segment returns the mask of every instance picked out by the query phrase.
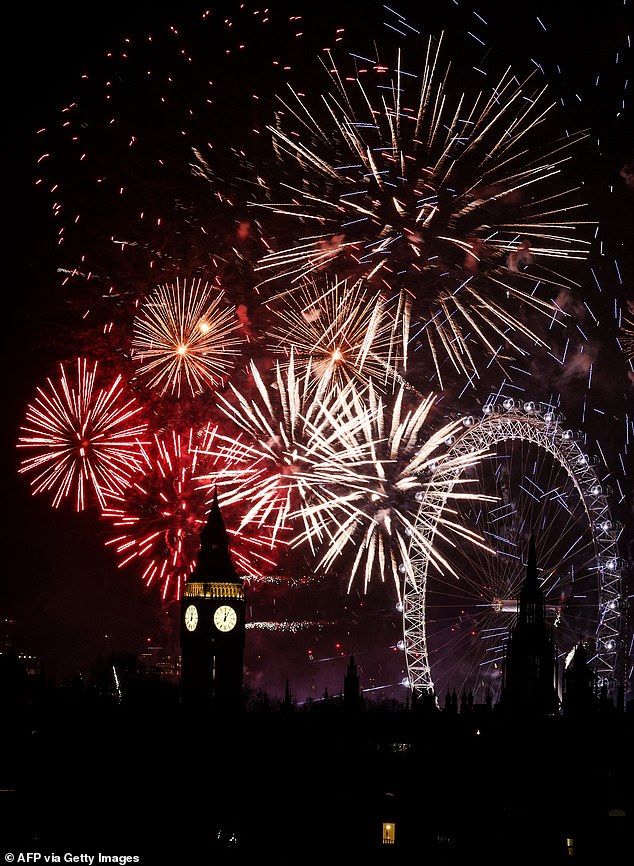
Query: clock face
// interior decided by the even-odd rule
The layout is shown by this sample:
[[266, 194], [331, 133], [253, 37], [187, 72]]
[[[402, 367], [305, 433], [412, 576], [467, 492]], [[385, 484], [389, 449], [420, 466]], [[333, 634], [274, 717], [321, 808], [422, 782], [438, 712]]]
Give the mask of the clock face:
[[185, 612], [184, 619], [186, 628], [192, 633], [196, 628], [198, 623], [198, 612], [196, 606], [192, 604], [188, 606]]
[[213, 619], [215, 625], [218, 630], [222, 632], [229, 632], [237, 625], [237, 613], [230, 605], [221, 605], [215, 611]]

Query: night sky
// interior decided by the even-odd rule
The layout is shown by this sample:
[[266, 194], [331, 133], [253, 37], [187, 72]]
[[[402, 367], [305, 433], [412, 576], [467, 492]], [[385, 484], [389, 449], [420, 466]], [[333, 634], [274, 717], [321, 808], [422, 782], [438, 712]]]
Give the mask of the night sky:
[[[384, 21], [395, 19], [374, 3], [360, 22], [356, 4], [295, 4], [296, 21], [274, 8], [267, 28], [257, 7], [225, 3], [226, 13], [214, 9], [203, 28], [197, 4], [161, 3], [113, 3], [94, 6], [67, 4], [15, 10], [5, 38], [12, 48], [5, 57], [4, 85], [5, 145], [5, 248], [9, 263], [4, 289], [5, 414], [3, 427], [5, 564], [0, 585], [0, 613], [13, 621], [18, 650], [40, 655], [48, 673], [59, 680], [90, 669], [97, 657], [111, 650], [138, 652], [149, 638], [175, 648], [175, 608], [166, 611], [157, 592], [145, 590], [132, 568], [117, 569], [114, 554], [103, 545], [104, 525], [95, 510], [77, 514], [65, 504], [55, 511], [46, 495], [32, 496], [26, 478], [17, 474], [16, 442], [28, 400], [61, 360], [83, 342], [76, 289], [64, 303], [65, 286], [59, 272], [82, 246], [100, 248], [109, 217], [91, 210], [85, 192], [82, 206], [90, 216], [60, 249], [56, 241], [61, 221], [68, 223], [73, 201], [60, 219], [52, 216], [52, 196], [34, 182], [43, 174], [38, 162], [43, 150], [40, 128], [60, 128], [61, 109], [82, 93], [81, 111], [93, 119], [106, 109], [89, 101], [91, 90], [80, 87], [81, 74], [104, 80], [104, 57], [108, 51], [131, 57], [112, 61], [109, 68], [147, 62], [143, 50], [136, 51], [146, 33], [163, 33], [174, 23], [192, 52], [192, 85], [205, 80], [204, 65], [214, 79], [212, 107], [195, 117], [182, 164], [169, 179], [175, 185], [188, 174], [187, 148], [201, 145], [206, 121], [217, 145], [219, 175], [232, 174], [231, 149], [248, 142], [249, 122], [263, 123], [270, 97], [283, 78], [280, 67], [287, 63], [305, 93], [311, 86], [311, 65], [324, 47], [344, 38], [347, 49], [361, 53], [393, 37]], [[598, 438], [621, 483], [617, 514], [627, 526], [622, 553], [628, 557], [631, 545], [631, 444], [626, 441], [633, 385], [616, 338], [615, 310], [632, 298], [634, 222], [631, 174], [633, 117], [625, 67], [630, 59], [631, 3], [609, 0], [582, 12], [574, 2], [525, 4], [510, 11], [508, 4], [444, 1], [430, 14], [421, 3], [397, 6], [412, 27], [424, 32], [446, 25], [449, 33], [471, 42], [486, 33], [482, 54], [499, 53], [500, 64], [543, 65], [547, 81], [562, 104], [556, 115], [564, 129], [591, 128], [595, 151], [585, 151], [577, 168], [599, 225], [600, 247], [592, 262], [579, 264], [580, 297], [588, 299], [597, 333], [592, 338], [596, 363], [592, 383], [538, 361], [529, 369], [540, 394], [558, 394], [573, 423], [584, 421], [590, 439]], [[386, 696], [402, 698], [403, 654], [394, 648], [401, 637], [393, 592], [380, 585], [346, 596], [345, 581], [327, 580], [298, 590], [252, 593], [252, 618], [308, 619], [333, 624], [319, 630], [277, 635], [264, 631], [249, 631], [247, 652], [249, 683], [282, 694], [287, 676], [300, 699], [340, 690], [349, 653], [358, 655], [363, 686]], [[117, 115], [132, 128], [135, 120], [151, 139], [161, 140], [164, 129], [144, 103], [143, 94], [118, 89]], [[188, 93], [184, 64], [178, 68], [174, 115], [187, 119], [187, 105], [204, 106], [199, 94]], [[263, 96], [251, 118], [237, 112], [252, 89]], [[152, 198], [153, 175], [148, 167], [147, 176], [135, 175], [140, 197]], [[488, 396], [486, 376], [479, 390], [464, 398], [476, 410]], [[152, 74], [170, 76], [176, 52], [172, 49]], [[65, 308], [76, 332], [68, 344], [63, 329]], [[59, 196], [83, 194], [69, 177]], [[110, 171], [119, 157], [104, 153], [103, 171]], [[194, 262], [201, 253], [184, 239], [183, 245]], [[138, 263], [126, 276], [142, 281]], [[61, 168], [68, 167], [60, 134]], [[144, 275], [153, 287], [154, 274]]]

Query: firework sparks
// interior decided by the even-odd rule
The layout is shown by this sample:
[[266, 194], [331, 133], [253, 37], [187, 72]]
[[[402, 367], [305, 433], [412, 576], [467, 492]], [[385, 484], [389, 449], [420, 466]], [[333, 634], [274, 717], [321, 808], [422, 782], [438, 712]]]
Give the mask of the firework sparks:
[[184, 380], [193, 395], [220, 384], [230, 371], [236, 358], [240, 356], [241, 339], [235, 334], [240, 325], [233, 309], [223, 305], [224, 292], [215, 293], [212, 287], [197, 280], [189, 287], [186, 280], [177, 280], [175, 285], [157, 287], [143, 306], [143, 310], [135, 320], [131, 354], [141, 362], [137, 374], [149, 376], [149, 387], [159, 388], [164, 395], [168, 390], [178, 398]]
[[[431, 423], [430, 415], [435, 404], [435, 395], [429, 395], [410, 410], [404, 406], [404, 388], [400, 389], [390, 409], [369, 385], [366, 398], [350, 390], [348, 402], [340, 401], [340, 410], [347, 417], [360, 419], [362, 423], [348, 428], [348, 447], [351, 453], [362, 455], [363, 483], [356, 490], [342, 491], [336, 500], [309, 507], [310, 522], [304, 517], [306, 526], [324, 526], [329, 542], [318, 564], [328, 572], [341, 567], [344, 552], [355, 551], [351, 566], [346, 559], [345, 573], [349, 574], [348, 591], [358, 576], [362, 575], [365, 590], [374, 577], [384, 581], [391, 576], [400, 601], [404, 579], [415, 581], [409, 557], [410, 543], [422, 545], [431, 561], [450, 568], [446, 560], [421, 529], [425, 518], [419, 514], [421, 501], [445, 502], [447, 497], [479, 499], [479, 491], [451, 491], [447, 484], [430, 484], [429, 470], [441, 463], [453, 463], [453, 458], [443, 458], [443, 453], [462, 424], [460, 419], [452, 420], [425, 437], [425, 427]], [[448, 509], [447, 519], [440, 531], [440, 537], [452, 544], [451, 531], [456, 528]], [[461, 530], [461, 538], [486, 547], [478, 534]], [[464, 465], [474, 465], [485, 453], [475, 451], [464, 458]], [[297, 537], [297, 543], [304, 543], [308, 530]]]
[[[103, 511], [103, 517], [122, 532], [106, 540], [106, 545], [113, 547], [120, 559], [119, 568], [137, 560], [143, 568], [141, 577], [146, 586], [160, 586], [162, 599], [178, 600], [184, 583], [194, 566], [200, 548], [200, 533], [209, 505], [208, 491], [200, 486], [195, 479], [202, 463], [214, 449], [211, 443], [215, 436], [215, 429], [199, 434], [192, 430], [185, 434], [173, 433], [166, 437], [154, 436], [151, 448], [144, 449], [142, 467], [124, 492]], [[262, 578], [262, 568], [271, 568], [276, 564], [270, 557], [270, 543], [259, 534], [244, 535], [228, 527], [232, 554], [237, 568], [249, 578]], [[232, 472], [228, 463], [216, 471], [225, 478]]]
[[28, 407], [17, 445], [18, 449], [28, 449], [32, 455], [22, 460], [19, 472], [32, 476], [33, 494], [52, 493], [52, 506], [56, 508], [66, 499], [72, 497], [77, 512], [97, 503], [104, 508], [109, 497], [119, 494], [127, 486], [130, 476], [142, 465], [142, 447], [147, 425], [138, 417], [143, 407], [127, 395], [121, 375], [107, 388], [96, 388], [97, 363], [91, 366], [86, 359], [77, 358], [75, 377], [60, 363], [60, 381], [47, 380], [47, 388], [37, 388], [37, 397]]
[[384, 385], [404, 380], [398, 369], [404, 369], [408, 337], [409, 305], [397, 305], [393, 311], [385, 298], [379, 292], [370, 290], [361, 279], [350, 285], [347, 279], [330, 278], [326, 274], [322, 280], [308, 279], [300, 291], [286, 299], [284, 304], [272, 310], [280, 323], [269, 332], [277, 341], [273, 347], [273, 351], [288, 354], [292, 347], [298, 373], [304, 372], [309, 365], [317, 380], [321, 380], [324, 386], [340, 389], [352, 382], [363, 388], [371, 378]]
[[275, 632], [288, 633], [293, 634], [310, 629], [320, 629], [327, 625], [333, 623], [325, 623], [320, 621], [302, 620], [263, 621], [253, 621], [246, 624], [247, 629]]
[[628, 302], [628, 309], [630, 316], [623, 318], [620, 330], [619, 342], [623, 353], [626, 359], [631, 362], [634, 361], [634, 317], [631, 316], [634, 314], [634, 302]]
[[[579, 237], [583, 226], [578, 189], [561, 180], [572, 148], [588, 136], [582, 132], [556, 141], [544, 152], [532, 139], [536, 130], [542, 133], [553, 104], [546, 104], [546, 89], [534, 85], [532, 75], [520, 84], [509, 69], [486, 96], [480, 89], [471, 100], [465, 92], [450, 106], [453, 85], [449, 68], [441, 69], [441, 40], [429, 39], [421, 78], [403, 69], [400, 52], [394, 68], [353, 55], [354, 69], [349, 76], [340, 71], [330, 55], [328, 71], [331, 91], [323, 96], [323, 105], [313, 108], [295, 91], [281, 103], [277, 125], [268, 127], [287, 182], [279, 185], [289, 198], [275, 201], [276, 188], [262, 184], [264, 198], [251, 205], [316, 227], [315, 233], [301, 237], [290, 246], [264, 255], [258, 266], [266, 283], [284, 277], [287, 283], [278, 296], [290, 294], [304, 276], [335, 264], [343, 272], [358, 273], [395, 291], [398, 285], [413, 297], [439, 373], [437, 354], [441, 349], [461, 373], [477, 371], [477, 360], [467, 346], [469, 338], [495, 358], [501, 344], [521, 351], [521, 338], [537, 344], [541, 341], [525, 319], [530, 315], [548, 318], [558, 313], [550, 301], [535, 294], [540, 286], [572, 289], [574, 284], [551, 268], [563, 260], [586, 259], [591, 242]], [[509, 299], [524, 312], [510, 313]], [[409, 95], [414, 81], [418, 89]]]
[[[141, 452], [132, 445], [116, 476], [99, 479], [58, 475], [49, 490], [58, 500], [75, 497], [78, 509], [94, 494], [112, 528], [111, 549], [166, 599], [176, 598], [197, 553], [198, 533], [213, 490], [217, 490], [238, 567], [266, 597], [262, 584], [296, 589], [290, 576], [308, 572], [317, 583], [329, 570], [328, 597], [384, 580], [400, 589], [407, 578], [413, 539], [453, 586], [457, 544], [464, 526], [482, 528], [465, 517], [472, 487], [457, 504], [418, 456], [422, 451], [441, 463], [452, 426], [441, 428], [434, 449], [426, 390], [444, 391], [448, 402], [472, 412], [481, 404], [478, 393], [500, 375], [517, 396], [524, 376], [550, 399], [561, 389], [565, 411], [596, 421], [611, 436], [617, 425], [603, 423], [602, 367], [596, 349], [607, 319], [614, 340], [610, 281], [628, 285], [616, 259], [628, 245], [589, 229], [582, 210], [601, 176], [580, 131], [558, 140], [559, 129], [590, 125], [613, 189], [614, 167], [587, 100], [558, 53], [566, 30], [551, 30], [553, 52], [541, 56], [526, 16], [512, 50], [530, 40], [534, 73], [521, 81], [511, 71], [490, 73], [499, 46], [505, 54], [506, 19], [472, 17], [465, 51], [442, 56], [451, 34], [408, 57], [420, 23], [440, 22], [441, 5], [409, 24], [386, 6], [367, 7], [359, 37], [377, 47], [364, 49], [338, 11], [336, 25], [317, 6], [297, 17], [242, 4], [234, 16], [221, 8], [173, 28], [161, 16], [144, 37], [135, 27], [85, 76], [53, 125], [37, 121], [37, 184], [55, 214], [61, 268], [52, 314], [41, 305], [41, 332], [31, 340], [66, 358], [86, 355], [128, 380], [144, 410], [122, 426], [143, 425]], [[621, 128], [629, 96], [600, 65], [592, 91], [605, 118], [613, 107]], [[614, 301], [622, 362], [633, 379], [632, 318]], [[254, 604], [255, 626], [275, 632], [304, 617], [280, 611], [264, 615]], [[602, 246], [595, 278], [601, 302], [583, 272], [590, 236]], [[631, 464], [632, 414], [625, 417], [622, 472]], [[314, 73], [322, 56], [328, 80], [322, 89]], [[441, 502], [444, 524], [424, 523]], [[614, 480], [624, 504], [632, 487]], [[46, 453], [34, 442], [23, 446], [29, 455]], [[630, 191], [632, 172], [629, 164], [620, 173]], [[333, 55], [323, 45], [362, 54]], [[626, 45], [614, 54], [620, 73]], [[583, 190], [573, 177], [587, 167]], [[317, 589], [307, 604], [314, 613]]]
[[[338, 411], [339, 403], [345, 403], [350, 386], [341, 393], [321, 385], [314, 389], [310, 365], [306, 366], [303, 376], [296, 375], [293, 351], [284, 372], [278, 362], [272, 386], [268, 388], [255, 364], [251, 362], [251, 374], [259, 397], [249, 401], [231, 384], [234, 402], [218, 394], [219, 407], [238, 430], [237, 436], [218, 436], [231, 448], [235, 462], [251, 469], [251, 477], [235, 495], [242, 499], [247, 489], [252, 504], [240, 523], [240, 531], [249, 526], [267, 527], [272, 544], [294, 530], [295, 517], [301, 517], [305, 525], [306, 537], [311, 541], [322, 536], [321, 522], [310, 506], [318, 502], [326, 510], [342, 489], [358, 489], [362, 486], [363, 447], [358, 444], [352, 449], [350, 435], [364, 420], [358, 416], [340, 417]], [[212, 471], [200, 479], [210, 487], [222, 488], [222, 474]], [[230, 494], [225, 500], [228, 506], [237, 500]]]

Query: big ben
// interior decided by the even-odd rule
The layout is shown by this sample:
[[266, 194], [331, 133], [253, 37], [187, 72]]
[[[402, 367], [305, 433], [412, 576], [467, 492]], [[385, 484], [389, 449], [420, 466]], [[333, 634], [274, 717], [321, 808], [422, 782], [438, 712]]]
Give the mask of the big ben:
[[198, 709], [208, 709], [220, 715], [234, 715], [241, 710], [243, 687], [243, 663], [245, 640], [245, 603], [244, 582], [237, 574], [230, 556], [227, 532], [218, 503], [217, 493], [214, 498], [204, 526], [200, 534], [201, 544], [196, 564], [185, 585], [181, 601], [180, 635], [181, 653], [181, 692], [184, 705]]

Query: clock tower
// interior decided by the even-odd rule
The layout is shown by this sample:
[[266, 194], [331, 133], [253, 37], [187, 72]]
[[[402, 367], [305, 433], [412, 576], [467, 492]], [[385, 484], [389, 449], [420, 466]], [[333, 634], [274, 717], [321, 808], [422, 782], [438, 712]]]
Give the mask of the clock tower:
[[221, 514], [216, 492], [204, 526], [200, 534], [201, 544], [196, 564], [184, 587], [180, 610], [181, 689], [183, 704], [191, 708], [213, 711], [215, 715], [236, 715], [242, 707], [243, 683], [243, 660], [245, 641], [245, 603], [244, 582], [237, 574], [230, 556], [227, 531]]

